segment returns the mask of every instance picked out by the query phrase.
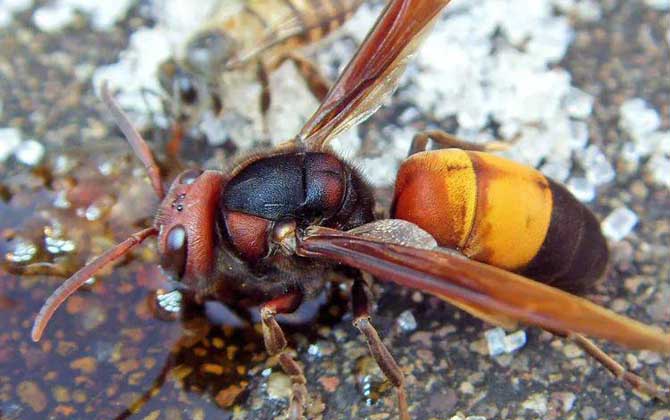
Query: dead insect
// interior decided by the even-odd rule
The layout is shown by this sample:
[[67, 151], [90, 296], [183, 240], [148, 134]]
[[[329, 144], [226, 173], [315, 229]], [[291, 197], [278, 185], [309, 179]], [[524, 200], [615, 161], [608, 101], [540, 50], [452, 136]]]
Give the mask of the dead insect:
[[[348, 266], [401, 285], [431, 293], [490, 323], [510, 328], [518, 322], [536, 326], [573, 341], [625, 382], [662, 400], [668, 394], [630, 372], [599, 349], [587, 336], [602, 338], [629, 347], [670, 353], [670, 336], [566, 292], [600, 277], [609, 254], [595, 217], [566, 190], [534, 170], [491, 155], [438, 131], [418, 135], [398, 175], [391, 219], [373, 221], [373, 195], [358, 173], [328, 149], [330, 139], [372, 114], [395, 87], [409, 57], [448, 0], [392, 0], [373, 29], [312, 118], [294, 139], [264, 155], [247, 159], [229, 174], [213, 171], [188, 170], [176, 178], [166, 195], [151, 152], [104, 88], [102, 94], [124, 134], [148, 170], [155, 192], [163, 199], [153, 226], [139, 232], [97, 258], [64, 283], [47, 301], [35, 321], [31, 337], [39, 341], [50, 317], [61, 303], [99, 269], [124, 255], [148, 237], [157, 235], [162, 267], [199, 298], [260, 306], [264, 341], [268, 352], [278, 356], [282, 368], [293, 379], [289, 418], [301, 417], [307, 395], [303, 370], [286, 350], [286, 339], [275, 317], [292, 311], [323, 288], [325, 271]], [[355, 326], [362, 332], [378, 365], [397, 390], [400, 418], [410, 418], [402, 372], [371, 323], [369, 285], [360, 272], [353, 277], [352, 296]], [[424, 152], [428, 138], [452, 149]], [[537, 282], [520, 274], [536, 277]]]
[[203, 111], [208, 110], [217, 116], [224, 106], [219, 87], [226, 72], [247, 68], [255, 71], [262, 88], [260, 109], [264, 115], [270, 104], [270, 95], [268, 75], [286, 61], [293, 61], [317, 99], [322, 100], [331, 85], [313, 63], [299, 53], [301, 49], [320, 40], [341, 26], [362, 5], [363, 0], [321, 0], [308, 2], [291, 0], [284, 1], [268, 0], [236, 0], [222, 2], [215, 10], [213, 16], [202, 30], [198, 31], [186, 45], [183, 60], [169, 59], [161, 65], [158, 72], [161, 85], [170, 97], [169, 106], [178, 123], [175, 127], [175, 136], [179, 137], [185, 128], [194, 122]]

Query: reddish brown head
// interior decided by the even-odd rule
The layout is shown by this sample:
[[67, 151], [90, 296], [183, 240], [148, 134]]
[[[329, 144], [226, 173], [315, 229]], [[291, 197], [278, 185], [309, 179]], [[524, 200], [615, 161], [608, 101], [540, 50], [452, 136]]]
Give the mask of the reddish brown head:
[[116, 246], [108, 250], [76, 273], [62, 284], [49, 298], [42, 307], [35, 321], [32, 332], [33, 340], [38, 341], [51, 317], [62, 303], [91, 277], [105, 266], [123, 257], [148, 237], [158, 235], [158, 245], [161, 256], [161, 266], [176, 280], [182, 280], [186, 278], [197, 280], [208, 275], [213, 266], [216, 235], [215, 230], [215, 213], [220, 195], [224, 177], [222, 173], [213, 171], [190, 170], [183, 173], [175, 180], [166, 195], [164, 191], [159, 169], [149, 148], [108, 91], [107, 86], [103, 85], [102, 96], [110, 111], [137, 156], [145, 166], [155, 192], [162, 201], [153, 227], [138, 232]]
[[212, 270], [216, 242], [215, 223], [216, 211], [224, 178], [222, 172], [193, 169], [184, 172], [174, 180], [165, 198], [160, 205], [154, 224], [158, 232], [158, 247], [161, 258], [160, 266], [176, 280], [205, 278]]

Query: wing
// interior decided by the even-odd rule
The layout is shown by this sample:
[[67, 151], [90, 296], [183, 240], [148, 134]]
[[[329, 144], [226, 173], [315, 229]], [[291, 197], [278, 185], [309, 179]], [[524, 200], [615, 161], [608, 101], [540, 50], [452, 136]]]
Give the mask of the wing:
[[[309, 2], [292, 0], [279, 1], [275, 0], [240, 0], [234, 1], [228, 0], [223, 2], [221, 9], [227, 11], [214, 19], [208, 26], [213, 27], [220, 26], [237, 35], [243, 42], [236, 54], [226, 64], [226, 68], [234, 68], [243, 64], [254, 58], [260, 53], [289, 39], [299, 36], [306, 39], [301, 42], [308, 43], [306, 35], [312, 30], [318, 29], [322, 36], [326, 36], [330, 31], [340, 26], [360, 5], [361, 1], [344, 2], [340, 0], [334, 2], [328, 1]], [[232, 2], [237, 9], [235, 13], [230, 13]]]
[[618, 315], [587, 300], [515, 274], [450, 253], [435, 249], [423, 249], [381, 241], [353, 233], [343, 232], [321, 227], [312, 227], [300, 238], [297, 249], [299, 255], [326, 259], [360, 269], [386, 281], [391, 281], [403, 286], [427, 292], [451, 302], [464, 309], [471, 308], [474, 315], [481, 310], [484, 320], [488, 317], [501, 324], [512, 321], [534, 325], [564, 335], [579, 333], [608, 340], [627, 347], [670, 353], [670, 335], [623, 316]]
[[394, 91], [405, 68], [407, 63], [419, 45], [421, 40], [441, 10], [450, 0], [392, 0], [387, 6], [371, 31], [353, 58], [335, 83], [318, 109], [298, 135], [298, 140], [303, 142], [308, 150], [318, 151], [323, 149], [328, 140], [349, 128], [363, 121], [378, 109], [386, 97]]

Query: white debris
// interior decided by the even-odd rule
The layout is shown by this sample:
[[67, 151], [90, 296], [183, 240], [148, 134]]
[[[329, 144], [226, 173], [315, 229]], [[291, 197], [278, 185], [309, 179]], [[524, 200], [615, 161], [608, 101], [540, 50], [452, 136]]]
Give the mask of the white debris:
[[575, 87], [571, 87], [564, 99], [564, 105], [565, 109], [570, 116], [574, 118], [582, 119], [586, 118], [591, 114], [594, 101], [594, 97], [583, 91]]
[[531, 411], [543, 417], [547, 413], [548, 409], [548, 401], [546, 396], [542, 393], [537, 393], [532, 395], [522, 403], [522, 408], [525, 410]]
[[660, 155], [655, 155], [648, 161], [647, 168], [650, 172], [654, 181], [660, 185], [663, 185], [670, 188], [670, 158]]
[[614, 241], [619, 241], [628, 235], [634, 228], [638, 221], [638, 217], [635, 212], [625, 207], [620, 207], [611, 212], [601, 223], [601, 227], [604, 235]]
[[571, 193], [581, 202], [588, 202], [592, 201], [595, 197], [596, 192], [595, 187], [587, 178], [579, 177], [572, 177], [568, 182], [566, 186]]
[[383, 187], [392, 185], [395, 180], [399, 166], [399, 159], [395, 162], [387, 156], [376, 156], [378, 157], [360, 158], [355, 160], [355, 166], [363, 169], [363, 174], [366, 181], [375, 187]]
[[293, 62], [287, 61], [276, 70], [270, 74], [270, 82], [271, 101], [267, 119], [270, 137], [273, 144], [278, 144], [294, 137], [317, 108], [319, 104], [318, 100], [312, 95], [304, 78], [298, 71]]
[[[200, 128], [206, 136], [209, 143], [213, 145], [223, 144], [226, 140], [233, 140], [240, 151], [247, 151], [254, 147], [260, 139], [266, 138], [269, 133], [264, 133], [264, 121], [260, 111], [261, 93], [261, 85], [252, 74], [241, 72], [232, 72], [223, 76], [226, 89], [221, 92], [224, 105], [223, 115], [215, 115], [209, 110], [204, 112]], [[272, 104], [280, 100], [273, 97]], [[292, 104], [295, 98], [287, 100]], [[242, 102], [239, 98], [245, 98]]]
[[526, 343], [526, 334], [524, 330], [519, 330], [511, 334], [507, 335], [503, 329], [498, 327], [485, 331], [485, 337], [487, 341], [489, 352], [489, 354], [493, 357], [506, 353], [511, 353], [523, 347]]
[[76, 12], [81, 12], [90, 16], [94, 27], [100, 30], [104, 30], [109, 28], [126, 15], [127, 11], [134, 2], [134, 0], [100, 1], [80, 0], [57, 0], [37, 9], [33, 15], [33, 21], [40, 30], [49, 32], [61, 30], [71, 22], [75, 16]]
[[33, 15], [33, 23], [41, 30], [47, 32], [53, 32], [61, 29], [68, 25], [73, 19], [75, 15], [74, 9], [69, 7], [65, 7], [61, 4], [55, 3], [36, 10]]
[[371, 4], [364, 2], [349, 20], [343, 25], [343, 30], [356, 39], [357, 43], [361, 43], [367, 34], [369, 29], [370, 29], [379, 16], [384, 6], [378, 2], [373, 2], [376, 4]]
[[311, 344], [308, 348], [308, 354], [314, 357], [320, 357], [321, 355], [321, 348], [316, 344]]
[[406, 310], [401, 313], [398, 317], [397, 322], [400, 328], [405, 332], [409, 332], [414, 331], [417, 327], [417, 323], [415, 318], [410, 310]]
[[181, 310], [182, 300], [182, 293], [178, 290], [173, 290], [166, 293], [157, 293], [156, 297], [158, 305], [164, 310], [171, 313], [177, 313]]
[[570, 136], [568, 142], [571, 150], [580, 150], [584, 148], [588, 142], [589, 135], [588, 124], [583, 121], [570, 121], [569, 126], [570, 132]]
[[27, 240], [20, 238], [16, 238], [13, 242], [11, 251], [5, 254], [6, 260], [11, 262], [20, 263], [29, 261], [36, 255], [37, 251], [37, 247], [31, 242]]
[[73, 241], [51, 236], [47, 236], [45, 239], [45, 244], [48, 252], [52, 254], [70, 253], [75, 250], [75, 244]]
[[147, 29], [136, 30], [130, 37], [130, 47], [121, 54], [121, 60], [115, 64], [101, 67], [94, 73], [92, 83], [95, 89], [99, 89], [104, 81], [108, 81], [111, 90], [122, 89], [115, 97], [123, 108], [135, 111], [131, 117], [135, 117], [133, 123], [141, 127], [147, 123], [140, 118], [146, 118], [147, 114], [160, 111], [162, 105], [159, 97], [148, 92], [160, 92], [160, 86], [156, 76], [156, 68], [171, 55], [170, 45], [166, 36], [158, 29]]
[[[532, 2], [514, 0], [504, 3], [497, 0], [482, 0], [450, 6], [412, 62], [396, 99], [412, 105], [419, 113], [418, 119], [442, 120], [455, 116], [459, 126], [458, 132], [468, 132], [464, 137], [469, 140], [485, 135], [491, 136], [490, 121], [500, 126], [498, 133], [507, 139], [515, 138], [515, 145], [505, 156], [533, 166], [546, 165], [545, 170], [560, 180], [566, 179], [572, 166], [573, 152], [583, 149], [588, 142], [588, 126], [582, 121], [590, 116], [594, 101], [593, 96], [572, 85], [570, 74], [555, 65], [563, 58], [574, 36], [569, 19], [554, 12], [554, 3], [567, 3], [558, 8], [568, 14], [574, 14], [574, 2], [541, 0]], [[385, 178], [389, 184], [388, 164], [365, 171], [368, 176], [381, 184]], [[612, 173], [603, 163], [589, 175], [597, 183], [609, 182]], [[395, 157], [399, 162], [404, 156]]]
[[15, 13], [23, 11], [29, 8], [32, 4], [32, 0], [0, 0], [0, 28], [7, 26], [11, 22], [12, 16]]
[[87, 220], [92, 221], [98, 220], [102, 215], [102, 209], [98, 206], [94, 204], [92, 204], [86, 208], [83, 215]]
[[542, 165], [540, 169], [544, 175], [550, 178], [555, 181], [562, 182], [566, 180], [569, 175], [570, 171], [570, 166], [567, 165], [560, 161], [558, 162], [553, 162], [549, 161]]
[[[157, 78], [157, 70], [160, 64], [168, 58], [180, 54], [191, 34], [199, 28], [211, 14], [215, 0], [204, 0], [196, 2], [186, 2], [182, 0], [152, 0], [150, 10], [158, 23], [153, 27], [141, 28], [131, 35], [129, 48], [120, 54], [120, 61], [97, 69], [93, 76], [93, 85], [97, 90], [103, 81], [108, 80], [111, 88], [122, 90], [117, 94], [117, 99], [125, 110], [133, 110], [133, 123], [142, 127], [148, 122], [146, 118], [149, 113], [163, 114], [159, 95], [162, 91]], [[79, 0], [88, 4], [88, 0]], [[119, 3], [124, 3], [131, 0], [125, 0]], [[101, 2], [89, 2], [95, 4]]]
[[62, 209], [70, 208], [72, 204], [68, 199], [67, 196], [67, 191], [63, 190], [56, 192], [54, 199], [53, 203], [52, 203], [54, 207]]
[[15, 152], [16, 148], [21, 144], [21, 134], [19, 130], [15, 128], [0, 128], [0, 162], [4, 161]]
[[504, 347], [506, 353], [511, 353], [523, 347], [526, 343], [527, 339], [526, 334], [524, 330], [520, 330], [515, 332], [504, 337]]
[[600, 5], [597, 1], [593, 0], [582, 0], [575, 3], [574, 9], [573, 9], [578, 18], [579, 18], [583, 21], [590, 22], [594, 22], [599, 20], [602, 16], [602, 9]]
[[[490, 122], [501, 127], [498, 132], [508, 139], [521, 136], [516, 145], [506, 156], [536, 166], [543, 165], [543, 170], [560, 181], [569, 178], [574, 152], [587, 146], [589, 133], [585, 122], [593, 108], [594, 97], [572, 84], [570, 74], [556, 65], [563, 58], [574, 36], [574, 32], [566, 15], [578, 15], [591, 20], [602, 12], [594, 1], [552, 0], [524, 1], [479, 0], [450, 6], [411, 63], [394, 101], [404, 101], [412, 111], [398, 122], [409, 127], [408, 120], [441, 120], [455, 116], [459, 124], [458, 134], [467, 133], [466, 139], [492, 137]], [[155, 73], [158, 64], [169, 56], [181, 57], [186, 43], [208, 18], [217, 2], [212, 0], [197, 5], [177, 0], [152, 0], [150, 4], [157, 26], [139, 30], [144, 33], [121, 56], [121, 62], [95, 72], [94, 85], [99, 86], [101, 79], [110, 79], [110, 85], [123, 88], [118, 97], [124, 108], [133, 110], [141, 116], [154, 109], [161, 116], [161, 105], [155, 95], [142, 95], [140, 91], [161, 92]], [[249, 108], [242, 111], [235, 109], [221, 116], [205, 115], [197, 128], [204, 132], [211, 144], [219, 145], [231, 138], [242, 151], [255, 146], [256, 141], [269, 135], [275, 144], [292, 137], [317, 103], [302, 86], [291, 96], [292, 85], [305, 86], [300, 76], [293, 73], [292, 65], [285, 65], [278, 74], [271, 74], [271, 109], [268, 115], [268, 130], [264, 132], [257, 99], [251, 94], [236, 93], [232, 104]], [[365, 156], [356, 156], [361, 140], [356, 130], [349, 130], [349, 138], [336, 140], [336, 148], [361, 169], [374, 186], [388, 186], [394, 182], [397, 168], [406, 155], [411, 135], [406, 136], [402, 129], [394, 128], [379, 137], [380, 150]], [[380, 1], [372, 5], [364, 4], [342, 29], [339, 41], [313, 48], [317, 61], [331, 81], [354, 54], [356, 43], [361, 41], [376, 19], [382, 6]], [[605, 162], [584, 173], [592, 186], [608, 182], [613, 178], [612, 166]], [[296, 104], [306, 105], [297, 112]], [[234, 89], [242, 84], [232, 83]], [[250, 98], [239, 102], [239, 97]]]
[[620, 126], [634, 137], [642, 136], [650, 133], [659, 128], [661, 122], [658, 112], [649, 106], [648, 103], [641, 98], [636, 98], [625, 101], [620, 108]]
[[630, 163], [636, 164], [643, 158], [651, 156], [647, 163], [646, 168], [655, 182], [666, 187], [670, 187], [670, 131], [663, 131], [659, 129], [661, 123], [660, 114], [641, 98], [635, 98], [625, 101], [620, 108], [620, 125], [629, 135], [632, 141], [625, 143], [621, 149], [621, 155], [623, 159]]
[[504, 341], [505, 337], [505, 332], [502, 328], [496, 327], [485, 332], [485, 337], [487, 341], [489, 352], [489, 354], [493, 357], [503, 354], [506, 350]]
[[18, 161], [24, 164], [29, 166], [33, 166], [37, 164], [41, 161], [44, 156], [45, 152], [45, 148], [40, 142], [33, 140], [27, 140], [18, 146], [15, 151], [15, 155]]
[[613, 180], [615, 176], [615, 172], [612, 166], [608, 161], [604, 153], [595, 145], [590, 145], [582, 152], [578, 154], [580, 162], [586, 173], [586, 178], [595, 186], [599, 186]]
[[660, 11], [666, 11], [670, 10], [670, 0], [645, 0], [645, 3], [650, 7]]

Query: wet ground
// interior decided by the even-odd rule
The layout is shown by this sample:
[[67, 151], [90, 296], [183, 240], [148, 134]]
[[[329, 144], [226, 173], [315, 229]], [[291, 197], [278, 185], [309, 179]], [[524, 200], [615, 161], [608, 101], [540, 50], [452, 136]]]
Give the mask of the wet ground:
[[[1, 419], [86, 418], [134, 418], [143, 419], [276, 418], [286, 409], [287, 379], [266, 355], [254, 327], [219, 326], [226, 316], [205, 317], [201, 308], [189, 308], [182, 321], [169, 322], [158, 318], [153, 310], [153, 290], [167, 286], [156, 266], [156, 250], [151, 241], [114, 268], [99, 274], [96, 282], [70, 299], [56, 315], [41, 343], [32, 343], [28, 333], [39, 306], [61, 281], [93, 256], [149, 224], [157, 201], [135, 160], [94, 93], [89, 79], [95, 67], [115, 61], [133, 28], [147, 24], [142, 18], [128, 17], [112, 31], [96, 32], [82, 16], [63, 33], [47, 35], [35, 30], [26, 11], [0, 33], [0, 89], [3, 103], [0, 126], [19, 128], [25, 138], [37, 138], [47, 149], [41, 163], [29, 167], [12, 158], [0, 163], [0, 407]], [[482, 416], [488, 419], [544, 418], [605, 419], [670, 419], [670, 408], [630, 391], [572, 345], [529, 328], [527, 346], [516, 353], [490, 358], [482, 335], [487, 326], [435, 298], [390, 286], [380, 286], [375, 323], [406, 373], [412, 414], [419, 419]], [[589, 297], [610, 308], [666, 330], [670, 329], [670, 192], [617, 160], [622, 138], [617, 122], [619, 105], [627, 98], [643, 96], [661, 113], [665, 130], [670, 126], [670, 56], [667, 43], [649, 42], [667, 37], [670, 16], [633, 2], [606, 1], [602, 21], [577, 25], [577, 36], [564, 63], [577, 83], [597, 96], [590, 124], [592, 139], [617, 165], [617, 181], [599, 190], [593, 209], [600, 218], [624, 203], [641, 217], [634, 234], [613, 246], [614, 263], [608, 277]], [[368, 356], [366, 346], [352, 326], [339, 289], [334, 288], [312, 324], [291, 328], [290, 339], [307, 374], [311, 400], [309, 418], [393, 418], [395, 397]], [[629, 352], [604, 344], [621, 362], [667, 389], [670, 385], [669, 359], [647, 352]], [[214, 150], [195, 139], [182, 159], [189, 165], [220, 158], [223, 167], [231, 150]], [[175, 167], [163, 154], [165, 133], [156, 130], [146, 133], [166, 169]], [[409, 309], [418, 324], [415, 330], [401, 329], [396, 319]], [[389, 191], [378, 191], [382, 202], [387, 202]]]

